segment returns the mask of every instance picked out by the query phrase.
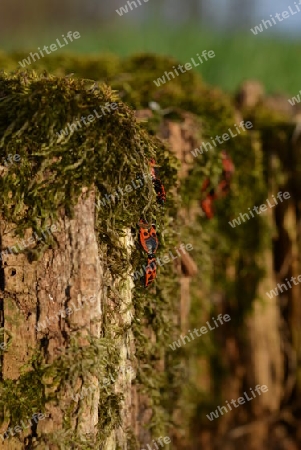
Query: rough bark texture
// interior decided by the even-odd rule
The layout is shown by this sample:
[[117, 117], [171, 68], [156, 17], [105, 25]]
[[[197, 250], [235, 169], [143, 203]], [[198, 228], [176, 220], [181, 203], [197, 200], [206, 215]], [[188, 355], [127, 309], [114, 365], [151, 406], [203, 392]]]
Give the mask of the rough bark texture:
[[[24, 255], [9, 255], [4, 260], [4, 328], [15, 337], [12, 345], [3, 357], [3, 379], [17, 379], [20, 374], [20, 369], [29, 359], [35, 349], [42, 345], [46, 363], [51, 364], [68, 346], [73, 335], [77, 335], [81, 346], [87, 345], [87, 333], [90, 332], [92, 336], [99, 337], [101, 328], [101, 315], [103, 299], [103, 274], [95, 232], [93, 194], [86, 200], [81, 200], [76, 208], [74, 219], [70, 220], [65, 217], [60, 220], [56, 237], [58, 247], [45, 253], [39, 262], [30, 263]], [[77, 416], [72, 425], [74, 432], [81, 434], [95, 434], [98, 417], [98, 387], [95, 377], [87, 375], [86, 379], [78, 380], [80, 390], [84, 387], [91, 390], [91, 394], [84, 396]], [[67, 385], [63, 391], [56, 391], [56, 401], [46, 404], [46, 411], [49, 417], [39, 423], [36, 431], [38, 436], [42, 433], [50, 433], [62, 430], [63, 412], [68, 408], [79, 408], [79, 402], [75, 405], [72, 397], [74, 393], [71, 387]], [[16, 239], [11, 233], [3, 236], [2, 244], [4, 248], [15, 244]], [[74, 312], [64, 319], [60, 311], [73, 307]], [[92, 305], [88, 299], [93, 298]], [[36, 326], [41, 329], [37, 333]], [[42, 326], [46, 320], [46, 327]], [[26, 439], [30, 439], [30, 433]]]
[[[87, 199], [81, 199], [76, 207], [73, 220], [62, 216], [58, 224], [58, 230], [56, 234], [57, 248], [46, 251], [39, 262], [30, 263], [24, 255], [9, 255], [3, 260], [4, 284], [1, 297], [4, 307], [4, 326], [7, 334], [14, 336], [13, 343], [3, 356], [2, 367], [2, 375], [4, 379], [18, 380], [22, 366], [28, 362], [34, 351], [42, 346], [45, 362], [50, 365], [67, 350], [73, 337], [83, 351], [89, 344], [87, 336], [100, 338], [103, 325], [103, 313], [115, 308], [114, 300], [122, 305], [119, 313], [115, 313], [115, 321], [130, 326], [132, 318], [131, 297], [132, 282], [130, 278], [124, 290], [114, 293], [112, 300], [107, 297], [108, 286], [114, 291], [109, 271], [105, 269], [106, 265], [106, 256], [105, 249], [99, 247], [95, 230], [95, 209], [93, 191]], [[3, 449], [20, 449], [40, 436], [62, 431], [65, 412], [71, 410], [76, 413], [71, 421], [72, 435], [96, 437], [99, 415], [99, 380], [88, 371], [81, 378], [65, 384], [61, 389], [55, 389], [55, 400], [46, 404], [47, 419], [39, 421], [36, 429], [32, 428], [25, 433], [23, 443], [12, 438], [0, 444]], [[119, 429], [113, 430], [105, 446], [106, 450], [112, 450], [116, 448], [127, 449], [127, 438], [125, 432], [130, 428], [131, 422], [129, 412], [132, 408], [131, 383], [134, 376], [134, 370], [130, 370], [134, 355], [133, 333], [129, 330], [120, 342], [120, 370], [115, 386], [116, 393], [122, 393], [124, 398], [121, 408], [121, 423]], [[2, 229], [2, 247], [12, 247], [17, 239], [10, 233], [3, 235]], [[123, 240], [130, 251], [131, 237], [129, 233]], [[61, 311], [68, 308], [74, 311], [64, 318]], [[58, 448], [54, 443], [48, 447], [54, 450]], [[77, 352], [76, 357], [80, 363], [81, 354]], [[7, 423], [2, 425], [1, 432], [5, 431]], [[47, 383], [51, 385], [53, 380], [48, 379]], [[71, 356], [70, 363], [74, 363]]]

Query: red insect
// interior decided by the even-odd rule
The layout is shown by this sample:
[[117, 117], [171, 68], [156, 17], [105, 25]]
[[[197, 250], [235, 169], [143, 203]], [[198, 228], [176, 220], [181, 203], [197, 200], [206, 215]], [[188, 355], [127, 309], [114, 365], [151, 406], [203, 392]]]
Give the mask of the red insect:
[[[230, 183], [235, 169], [232, 160], [225, 150], [223, 150], [221, 155], [222, 157], [222, 164], [223, 168], [222, 177], [216, 189], [211, 189], [201, 201], [201, 206], [207, 217], [209, 219], [213, 218], [214, 216], [213, 202], [218, 198], [226, 196], [230, 190]], [[210, 184], [210, 179], [205, 179], [202, 188], [201, 193], [205, 193]]]
[[210, 219], [214, 217], [213, 202], [214, 201], [216, 197], [214, 193], [214, 190], [211, 190], [207, 195], [201, 202], [201, 206], [208, 219]]
[[148, 257], [148, 264], [146, 267], [144, 282], [144, 286], [147, 287], [155, 280], [157, 272], [156, 271], [156, 259], [153, 257]]
[[139, 224], [140, 229], [139, 232], [139, 237], [140, 243], [142, 247], [146, 252], [149, 256], [151, 256], [155, 254], [158, 247], [158, 240], [156, 232], [156, 227], [153, 223], [150, 228], [149, 225], [142, 219], [140, 219]]
[[139, 237], [140, 243], [142, 247], [148, 255], [148, 263], [145, 269], [144, 286], [147, 287], [155, 280], [157, 272], [156, 271], [156, 261], [155, 254], [157, 250], [158, 246], [158, 240], [156, 232], [156, 227], [153, 223], [150, 227], [144, 219], [140, 219], [139, 224]]
[[222, 178], [219, 184], [220, 195], [221, 194], [226, 195], [229, 193], [230, 189], [230, 184], [235, 168], [231, 158], [230, 157], [226, 152], [224, 149], [222, 152], [222, 165], [223, 167]]

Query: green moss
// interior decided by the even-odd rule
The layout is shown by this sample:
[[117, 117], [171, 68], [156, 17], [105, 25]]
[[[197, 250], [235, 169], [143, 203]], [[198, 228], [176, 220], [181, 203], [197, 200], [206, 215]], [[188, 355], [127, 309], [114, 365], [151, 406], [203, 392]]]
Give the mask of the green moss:
[[[104, 384], [103, 380], [107, 377], [116, 377], [119, 363], [119, 341], [112, 337], [107, 337], [99, 339], [90, 338], [88, 347], [78, 347], [76, 336], [64, 353], [51, 364], [45, 364], [42, 351], [37, 351], [35, 355], [23, 369], [18, 380], [2, 380], [0, 387], [1, 396], [0, 403], [1, 420], [9, 420], [11, 426], [16, 426], [20, 421], [30, 417], [37, 412], [45, 412], [45, 405], [50, 402], [56, 404], [59, 400], [61, 394], [67, 390], [75, 397], [80, 394], [83, 387], [77, 393], [79, 379], [84, 382], [88, 374], [94, 376], [98, 379], [100, 395], [98, 428], [99, 432], [97, 439], [99, 444], [103, 444], [111, 433], [120, 423], [120, 403], [122, 399], [122, 394], [115, 394], [113, 384]], [[50, 442], [54, 443], [58, 437], [67, 443], [67, 439], [70, 434], [72, 418], [76, 417], [78, 407], [77, 402], [64, 413], [64, 429], [60, 433], [40, 437], [45, 443]], [[89, 436], [86, 442], [90, 446], [81, 448], [91, 448], [91, 442], [89, 443]], [[73, 441], [80, 438], [75, 436], [73, 431]]]
[[44, 388], [42, 380], [45, 369], [41, 365], [42, 360], [40, 356], [36, 356], [31, 362], [32, 370], [28, 370], [28, 366], [25, 366], [18, 380], [2, 380], [0, 386], [0, 417], [2, 422], [8, 419], [13, 427], [19, 424], [21, 420], [26, 420], [26, 418], [31, 418], [34, 413], [44, 412], [45, 398]]
[[[4, 217], [17, 225], [17, 232], [23, 232], [27, 227], [35, 230], [42, 228], [48, 220], [55, 221], [61, 208], [71, 215], [72, 208], [77, 202], [83, 187], [89, 187], [96, 185], [100, 197], [115, 192], [118, 186], [124, 186], [130, 181], [135, 179], [137, 174], [147, 171], [147, 159], [154, 154], [155, 141], [145, 133], [137, 123], [131, 110], [119, 101], [115, 94], [106, 86], [96, 89], [83, 80], [61, 79], [53, 77], [41, 77], [31, 73], [0, 78], [0, 87], [3, 96], [0, 105], [0, 156], [5, 157], [9, 154], [20, 154], [21, 162], [10, 167], [5, 176], [0, 179], [4, 200], [1, 205], [1, 212]], [[151, 185], [145, 189], [123, 197], [123, 201], [110, 203], [107, 208], [108, 214], [99, 214], [100, 232], [106, 232], [106, 239], [111, 242], [117, 233], [125, 224], [129, 226], [136, 223], [149, 198]], [[78, 131], [69, 134], [64, 139], [58, 138], [57, 133], [82, 116], [87, 116], [107, 102], [118, 102], [118, 109]]]

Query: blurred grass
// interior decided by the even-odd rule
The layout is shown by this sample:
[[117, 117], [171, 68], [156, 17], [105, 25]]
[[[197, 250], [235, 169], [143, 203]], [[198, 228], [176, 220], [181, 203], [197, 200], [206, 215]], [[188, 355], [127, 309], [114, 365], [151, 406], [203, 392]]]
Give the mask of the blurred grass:
[[121, 56], [143, 52], [151, 52], [173, 56], [183, 63], [188, 62], [199, 53], [205, 50], [214, 50], [216, 57], [201, 65], [197, 68], [209, 84], [218, 85], [228, 91], [234, 91], [243, 80], [253, 78], [263, 82], [268, 92], [279, 92], [291, 96], [297, 94], [301, 88], [301, 43], [265, 34], [255, 36], [250, 32], [241, 35], [219, 34], [192, 26], [176, 28], [166, 24], [158, 23], [136, 26], [124, 26], [120, 28], [120, 20], [116, 20], [108, 26], [104, 26], [100, 29], [84, 29], [67, 26], [59, 30], [28, 32], [24, 35], [18, 33], [8, 39], [0, 38], [0, 48], [8, 51], [13, 50], [24, 50], [33, 51], [40, 47], [53, 43], [69, 30], [80, 32], [81, 38], [67, 46], [61, 51], [87, 53], [113, 52]]

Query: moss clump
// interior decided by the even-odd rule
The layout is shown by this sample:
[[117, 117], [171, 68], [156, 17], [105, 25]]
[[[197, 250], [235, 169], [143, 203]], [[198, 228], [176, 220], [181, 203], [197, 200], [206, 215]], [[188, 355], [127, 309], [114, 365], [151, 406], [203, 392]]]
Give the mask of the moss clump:
[[[0, 156], [5, 158], [9, 154], [20, 154], [21, 163], [12, 165], [0, 181], [3, 196], [0, 211], [4, 218], [17, 224], [17, 232], [24, 232], [25, 228], [37, 229], [44, 226], [47, 220], [55, 220], [61, 208], [69, 214], [82, 192], [82, 188], [90, 188], [96, 184], [100, 197], [115, 192], [119, 186], [125, 186], [139, 174], [148, 170], [148, 158], [155, 154], [156, 142], [144, 132], [135, 120], [133, 112], [125, 105], [119, 101], [116, 95], [106, 85], [98, 88], [83, 80], [61, 79], [50, 76], [39, 76], [34, 73], [0, 77], [0, 89], [2, 93], [0, 104]], [[130, 226], [136, 223], [141, 213], [149, 203], [149, 194], [152, 190], [150, 182], [143, 191], [138, 190], [116, 202], [110, 202], [107, 209], [108, 214], [99, 214], [100, 231], [106, 234], [108, 240], [112, 243], [114, 234], [113, 230], [119, 231], [124, 225]], [[118, 108], [78, 131], [68, 132], [68, 126], [82, 116], [87, 116], [107, 103], [118, 102]], [[68, 135], [62, 138], [56, 134], [66, 128]]]
[[45, 405], [46, 399], [42, 380], [43, 378], [44, 370], [41, 365], [41, 356], [35, 356], [30, 364], [33, 370], [28, 370], [28, 366], [24, 367], [24, 370], [18, 380], [2, 380], [0, 386], [0, 418], [1, 422], [8, 419], [13, 427], [19, 424], [21, 420], [32, 417], [33, 414], [45, 411]]
[[41, 58], [31, 62], [29, 66], [26, 63], [21, 64], [24, 59], [28, 59], [30, 51], [26, 52], [12, 52], [9, 56], [2, 53], [0, 53], [0, 68], [7, 71], [26, 70], [35, 70], [41, 72], [46, 71], [59, 77], [63, 77], [72, 74], [77, 78], [95, 80], [108, 80], [112, 73], [116, 73], [121, 72], [122, 68], [120, 59], [115, 54], [102, 54], [101, 57], [97, 56], [87, 56], [65, 53], [67, 54], [53, 54], [49, 57]]

